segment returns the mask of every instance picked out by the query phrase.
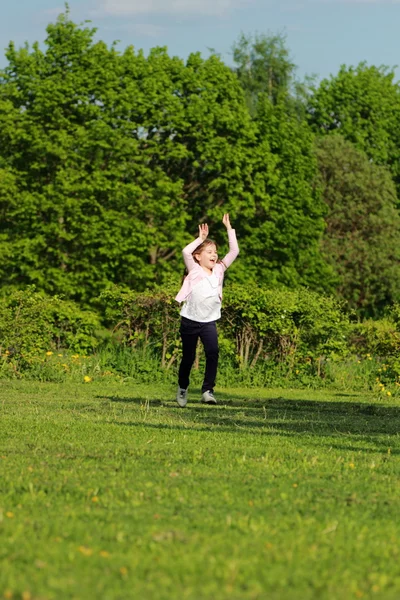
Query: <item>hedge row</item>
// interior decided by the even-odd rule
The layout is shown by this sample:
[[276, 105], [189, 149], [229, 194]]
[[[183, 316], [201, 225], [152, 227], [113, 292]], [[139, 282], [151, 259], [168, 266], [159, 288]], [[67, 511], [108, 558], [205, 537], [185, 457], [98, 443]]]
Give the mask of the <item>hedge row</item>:
[[[266, 364], [282, 366], [288, 375], [301, 364], [312, 364], [316, 375], [323, 376], [327, 361], [340, 361], [352, 356], [373, 356], [385, 363], [395, 377], [400, 376], [400, 305], [392, 307], [385, 318], [378, 321], [355, 322], [335, 299], [305, 290], [268, 289], [252, 286], [227, 285], [224, 295], [223, 315], [219, 324], [221, 355], [239, 370], [253, 369]], [[156, 358], [160, 367], [167, 370], [176, 365], [180, 352], [179, 325], [179, 306], [174, 299], [175, 289], [164, 287], [141, 293], [130, 292], [115, 288], [103, 293], [99, 301], [102, 308], [102, 317], [60, 297], [49, 297], [37, 292], [32, 288], [12, 293], [0, 301], [0, 352], [3, 357], [12, 358], [20, 373], [28, 368], [32, 358], [40, 353], [64, 350], [92, 355], [107, 343], [131, 349], [135, 353], [151, 352]]]

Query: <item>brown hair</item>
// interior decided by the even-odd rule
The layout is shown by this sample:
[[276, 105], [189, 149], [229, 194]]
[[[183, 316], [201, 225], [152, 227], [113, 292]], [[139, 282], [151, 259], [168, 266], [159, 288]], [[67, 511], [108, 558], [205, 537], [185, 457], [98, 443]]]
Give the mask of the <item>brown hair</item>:
[[[197, 264], [198, 262], [196, 258], [195, 259], [195, 254], [199, 254], [203, 249], [211, 245], [215, 245], [215, 246], [218, 251], [218, 247], [215, 241], [209, 238], [206, 238], [192, 253], [193, 258]], [[182, 278], [182, 285], [188, 273], [188, 271], [185, 267], [184, 272]], [[218, 258], [217, 262], [221, 262]]]
[[216, 242], [211, 239], [207, 238], [192, 252], [193, 259], [197, 262], [198, 262], [196, 258], [195, 259], [195, 255], [201, 253], [203, 249], [211, 245], [215, 246], [218, 252], [218, 248]]

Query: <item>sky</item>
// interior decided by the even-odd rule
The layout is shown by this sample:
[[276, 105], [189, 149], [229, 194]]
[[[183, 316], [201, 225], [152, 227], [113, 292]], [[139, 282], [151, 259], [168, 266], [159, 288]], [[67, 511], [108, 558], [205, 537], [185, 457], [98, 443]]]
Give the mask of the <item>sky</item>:
[[[96, 36], [109, 44], [118, 39], [121, 50], [130, 44], [147, 52], [154, 46], [167, 46], [169, 53], [185, 59], [190, 53], [199, 51], [206, 58], [211, 48], [218, 52], [226, 63], [232, 64], [231, 52], [233, 44], [241, 34], [284, 34], [293, 62], [298, 66], [297, 74], [300, 79], [307, 75], [316, 75], [318, 80], [336, 74], [342, 64], [356, 65], [363, 60], [372, 65], [400, 66], [400, 0], [69, 0], [70, 18], [79, 24], [88, 18], [98, 30]], [[65, 10], [64, 2], [57, 0], [0, 0], [0, 69], [6, 65], [5, 49], [11, 39], [17, 47], [37, 41], [42, 45], [46, 37], [46, 26]], [[400, 72], [396, 70], [397, 79]]]

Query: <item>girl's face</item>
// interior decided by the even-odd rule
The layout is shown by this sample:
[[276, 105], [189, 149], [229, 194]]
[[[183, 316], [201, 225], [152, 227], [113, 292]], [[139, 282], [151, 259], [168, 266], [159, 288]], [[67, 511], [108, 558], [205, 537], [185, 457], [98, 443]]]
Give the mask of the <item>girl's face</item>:
[[217, 250], [215, 244], [209, 244], [202, 249], [200, 253], [196, 254], [195, 253], [195, 257], [202, 268], [211, 273], [214, 267], [217, 262], [218, 256]]

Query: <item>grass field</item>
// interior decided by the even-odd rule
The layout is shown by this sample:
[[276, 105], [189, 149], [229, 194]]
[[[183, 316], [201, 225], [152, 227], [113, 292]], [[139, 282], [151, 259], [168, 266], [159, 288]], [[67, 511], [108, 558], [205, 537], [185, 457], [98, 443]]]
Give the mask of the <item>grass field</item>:
[[210, 407], [199, 404], [194, 390], [187, 409], [179, 409], [171, 399], [174, 389], [126, 384], [46, 384], [23, 382], [2, 382], [0, 396], [0, 597], [28, 600], [72, 599], [217, 600], [400, 599], [400, 401], [359, 394], [318, 391], [228, 389], [219, 392], [220, 406]]

